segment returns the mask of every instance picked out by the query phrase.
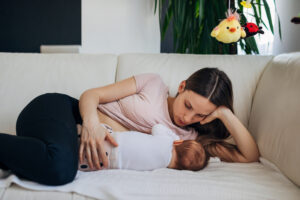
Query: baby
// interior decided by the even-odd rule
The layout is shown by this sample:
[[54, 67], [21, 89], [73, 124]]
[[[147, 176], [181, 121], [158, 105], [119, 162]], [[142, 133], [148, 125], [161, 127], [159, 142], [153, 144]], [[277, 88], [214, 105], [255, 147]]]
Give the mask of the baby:
[[[113, 147], [107, 142], [105, 142], [105, 147], [107, 151], [108, 161], [109, 159], [108, 169], [127, 169], [144, 171], [148, 170], [152, 170], [160, 168], [169, 168], [181, 170], [191, 170], [196, 171], [200, 170], [206, 166], [208, 162], [208, 158], [202, 145], [194, 140], [179, 140], [179, 137], [168, 128], [160, 124], [153, 126], [151, 135], [135, 131], [119, 132], [113, 132], [111, 128], [106, 124], [102, 124], [110, 133], [114, 138], [118, 144], [118, 147]], [[84, 171], [91, 171], [87, 164], [87, 160], [85, 158], [84, 162], [79, 164], [79, 170]], [[78, 126], [78, 133], [82, 127]]]

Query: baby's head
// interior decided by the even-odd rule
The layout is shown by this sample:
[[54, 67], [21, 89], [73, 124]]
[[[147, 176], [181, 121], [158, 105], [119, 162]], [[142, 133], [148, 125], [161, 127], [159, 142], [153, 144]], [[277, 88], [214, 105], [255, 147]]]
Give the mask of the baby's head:
[[209, 156], [207, 156], [202, 144], [194, 140], [184, 140], [186, 141], [181, 141], [179, 142], [175, 141], [173, 146], [172, 159], [170, 165], [167, 167], [180, 170], [187, 170], [198, 171], [202, 169], [207, 166], [209, 158]]

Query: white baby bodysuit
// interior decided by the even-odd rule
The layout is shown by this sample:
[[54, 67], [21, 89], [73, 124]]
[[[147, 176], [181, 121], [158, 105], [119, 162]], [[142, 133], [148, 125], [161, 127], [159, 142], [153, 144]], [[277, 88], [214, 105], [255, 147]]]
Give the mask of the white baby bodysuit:
[[[158, 124], [152, 127], [152, 135], [147, 134], [135, 131], [118, 132], [114, 132], [110, 131], [112, 136], [113, 136], [118, 144], [118, 147], [113, 148], [108, 142], [105, 142], [105, 147], [107, 151], [109, 160], [108, 169], [126, 169], [137, 170], [141, 171], [152, 170], [160, 168], [166, 168], [169, 164], [171, 160], [172, 156], [173, 142], [175, 140], [179, 140], [179, 137], [168, 128], [160, 124]], [[105, 127], [109, 129], [106, 124]]]

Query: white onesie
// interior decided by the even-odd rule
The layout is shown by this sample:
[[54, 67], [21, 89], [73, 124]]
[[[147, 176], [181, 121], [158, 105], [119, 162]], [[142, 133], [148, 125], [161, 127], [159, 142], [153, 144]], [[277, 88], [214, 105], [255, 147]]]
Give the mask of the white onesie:
[[[179, 137], [168, 128], [160, 124], [158, 124], [152, 127], [152, 135], [147, 134], [135, 131], [117, 132], [112, 132], [110, 128], [111, 135], [112, 135], [118, 144], [118, 147], [113, 147], [107, 142], [105, 142], [105, 147], [107, 151], [109, 160], [108, 169], [127, 169], [144, 171], [145, 170], [152, 170], [160, 168], [166, 168], [169, 164], [171, 160], [172, 156], [173, 142], [175, 140], [179, 140]], [[87, 166], [83, 169], [81, 164], [78, 169], [85, 171], [89, 171]], [[104, 126], [109, 130], [109, 126], [105, 125]], [[86, 165], [87, 162], [83, 163]]]

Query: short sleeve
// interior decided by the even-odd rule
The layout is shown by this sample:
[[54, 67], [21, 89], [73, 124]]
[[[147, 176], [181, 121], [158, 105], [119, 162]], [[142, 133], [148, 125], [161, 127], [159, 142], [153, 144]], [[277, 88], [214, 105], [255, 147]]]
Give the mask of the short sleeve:
[[167, 89], [167, 87], [164, 83], [160, 76], [160, 75], [153, 73], [144, 73], [146, 74], [142, 74], [136, 75], [134, 76], [136, 83], [136, 93], [140, 93], [144, 91], [153, 92], [163, 89], [163, 90]]

